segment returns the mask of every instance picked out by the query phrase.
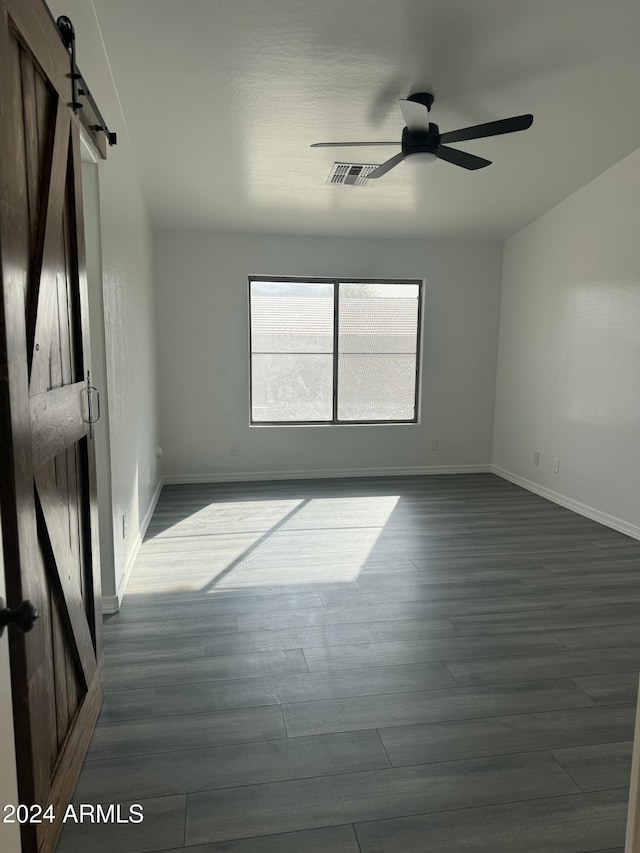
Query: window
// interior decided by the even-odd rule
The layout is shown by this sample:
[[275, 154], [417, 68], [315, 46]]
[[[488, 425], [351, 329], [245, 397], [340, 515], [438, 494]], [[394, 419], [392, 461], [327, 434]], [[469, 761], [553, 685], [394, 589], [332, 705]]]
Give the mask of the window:
[[417, 418], [418, 376], [422, 282], [319, 279], [270, 279], [257, 277], [249, 279], [250, 309], [251, 421], [256, 424], [326, 424], [415, 422]]

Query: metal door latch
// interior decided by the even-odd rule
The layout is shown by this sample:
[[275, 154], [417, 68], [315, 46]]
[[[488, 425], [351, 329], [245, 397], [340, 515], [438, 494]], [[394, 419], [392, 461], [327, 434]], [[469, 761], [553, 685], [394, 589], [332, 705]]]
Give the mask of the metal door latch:
[[26, 600], [21, 602], [16, 609], [12, 609], [8, 608], [3, 598], [0, 597], [0, 637], [3, 635], [5, 627], [12, 624], [24, 633], [31, 631], [39, 617], [39, 613], [33, 602]]

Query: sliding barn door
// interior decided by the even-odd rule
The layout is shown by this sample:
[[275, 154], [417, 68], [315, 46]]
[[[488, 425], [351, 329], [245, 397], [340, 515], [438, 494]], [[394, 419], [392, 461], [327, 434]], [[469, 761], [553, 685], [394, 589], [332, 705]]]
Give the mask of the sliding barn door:
[[23, 825], [23, 851], [53, 851], [60, 827], [60, 819], [74, 788], [102, 700], [100, 591], [94, 449], [89, 426], [91, 402], [87, 388], [89, 364], [88, 316], [80, 178], [79, 124], [72, 110], [69, 59], [41, 0], [0, 0], [0, 459], [1, 469], [0, 494], [8, 604], [14, 606], [29, 598], [41, 614], [31, 633], [9, 632], [20, 802], [54, 806], [56, 820]]

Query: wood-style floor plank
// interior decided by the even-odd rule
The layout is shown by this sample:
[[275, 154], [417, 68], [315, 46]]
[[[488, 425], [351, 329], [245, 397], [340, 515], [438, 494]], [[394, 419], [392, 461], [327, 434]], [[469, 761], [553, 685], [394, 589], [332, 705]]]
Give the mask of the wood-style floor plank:
[[92, 761], [86, 768], [74, 797], [77, 802], [99, 801], [106, 795], [119, 799], [146, 798], [216, 789], [382, 768], [391, 766], [383, 745], [376, 731], [333, 734], [292, 739], [284, 737], [218, 747], [190, 749], [150, 755], [142, 762], [139, 757], [125, 757]]
[[392, 693], [402, 693], [456, 686], [456, 682], [441, 662], [415, 664], [295, 674], [291, 675], [233, 679], [225, 682], [190, 683], [188, 691], [177, 691], [171, 686], [137, 690], [125, 690], [107, 693], [101, 718], [102, 722], [170, 715], [206, 713], [211, 711], [304, 701]]
[[546, 752], [485, 759], [478, 759], [371, 771], [189, 794], [187, 801], [186, 844], [245, 837], [250, 834], [260, 835], [377, 819], [398, 815], [455, 809], [463, 806], [493, 804], [517, 798], [522, 799], [576, 793], [580, 790], [555, 760]]
[[588, 851], [612, 853], [611, 844], [623, 844], [627, 804], [617, 791], [609, 791], [604, 793], [547, 798], [487, 807], [465, 809], [439, 814], [430, 814], [357, 824], [356, 830], [362, 853], [389, 853], [394, 850], [406, 853], [423, 853], [428, 850], [443, 853], [533, 853], [567, 853], [571, 851]]
[[511, 753], [522, 750], [554, 750], [556, 744], [580, 746], [633, 739], [635, 705], [615, 705], [519, 714], [479, 719], [446, 721], [424, 725], [411, 725], [379, 729], [379, 734], [392, 764], [398, 766], [469, 757], [478, 757]]
[[[249, 838], [212, 844], [189, 846], [189, 853], [361, 853], [353, 827], [348, 825], [258, 837]], [[165, 853], [178, 853], [173, 850]]]
[[471, 719], [525, 712], [536, 709], [553, 709], [581, 707], [594, 704], [570, 679], [552, 681], [537, 681], [462, 688], [447, 688], [419, 693], [389, 694], [329, 700], [309, 701], [282, 705], [288, 733], [290, 737], [331, 732], [368, 729], [455, 719]]
[[632, 739], [624, 742], [607, 742], [552, 750], [551, 753], [581, 789], [586, 792], [618, 788], [628, 788], [630, 783], [631, 760], [633, 743]]
[[492, 853], [622, 852], [630, 752], [640, 658], [640, 543], [488, 474], [165, 486], [134, 568], [121, 611], [105, 620], [106, 698], [74, 801], [140, 803], [145, 811], [143, 824], [66, 824], [59, 849], [64, 853], [178, 853]]
[[515, 657], [500, 657], [470, 661], [446, 661], [446, 665], [457, 682], [462, 685], [493, 684], [505, 682], [537, 679], [570, 677], [622, 671], [637, 672], [640, 660], [640, 646], [628, 647], [623, 647], [556, 652], [545, 655], [531, 655]]
[[638, 695], [638, 673], [634, 671], [573, 678], [574, 682], [597, 704], [636, 703]]
[[273, 674], [304, 672], [308, 670], [303, 653], [300, 649], [286, 649], [281, 651], [261, 652], [191, 659], [187, 655], [182, 661], [142, 661], [121, 666], [116, 663], [110, 664], [108, 659], [105, 668], [105, 676], [112, 689], [118, 690], [166, 685], [185, 685], [201, 681], [216, 681], [229, 680], [241, 677], [257, 677], [266, 673]]
[[[81, 822], [67, 821], [56, 849], [56, 853], [83, 853], [101, 851], [108, 853], [150, 853], [150, 851], [163, 850], [168, 846], [181, 847], [184, 841], [185, 814], [187, 797], [184, 795], [147, 799], [138, 799], [118, 802], [122, 819], [129, 819], [130, 807], [134, 804], [142, 806], [143, 821], [134, 823], [118, 823], [114, 821], [95, 823], [85, 819]], [[103, 800], [104, 805], [108, 807], [108, 801]]]
[[466, 637], [454, 636], [441, 638], [427, 637], [417, 640], [392, 640], [385, 642], [350, 644], [341, 646], [325, 645], [305, 647], [304, 654], [310, 671], [332, 670], [371, 666], [383, 666], [416, 662], [481, 658], [493, 655], [522, 655], [533, 651], [542, 654], [566, 650], [552, 634], [540, 632], [533, 634], [522, 633], [518, 634], [487, 635]]
[[226, 743], [238, 743], [281, 738], [286, 736], [281, 710], [276, 704], [258, 707], [217, 711], [206, 714], [195, 714], [131, 720], [101, 724], [97, 727], [86, 758], [87, 762], [107, 758], [170, 752], [188, 749], [196, 749]]

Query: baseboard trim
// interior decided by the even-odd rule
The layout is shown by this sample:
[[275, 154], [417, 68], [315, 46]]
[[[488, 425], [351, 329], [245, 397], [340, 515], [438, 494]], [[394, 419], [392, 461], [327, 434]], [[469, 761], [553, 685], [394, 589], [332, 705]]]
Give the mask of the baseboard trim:
[[119, 611], [119, 602], [117, 596], [102, 596], [102, 615], [113, 615]]
[[139, 529], [128, 557], [124, 572], [119, 584], [116, 596], [105, 596], [102, 600], [102, 608], [104, 614], [113, 614], [119, 611], [126, 589], [129, 580], [148, 527], [156, 507], [164, 482], [164, 478], [160, 477], [146, 513], [140, 525]]
[[537, 484], [498, 466], [492, 464], [491, 471], [498, 476], [542, 497], [637, 540], [640, 540], [640, 526], [634, 525], [621, 519], [579, 502], [552, 490]]
[[252, 482], [276, 480], [322, 479], [356, 477], [401, 476], [417, 476], [447, 474], [491, 473], [493, 467], [489, 464], [472, 465], [433, 466], [413, 467], [338, 469], [319, 469], [286, 471], [211, 473], [194, 475], [190, 474], [170, 474], [164, 476], [163, 483], [167, 485], [239, 482]]
[[151, 520], [160, 496], [164, 482], [164, 477], [160, 476], [157, 483], [156, 488], [149, 504], [149, 506], [140, 526], [140, 539], [143, 540]]

